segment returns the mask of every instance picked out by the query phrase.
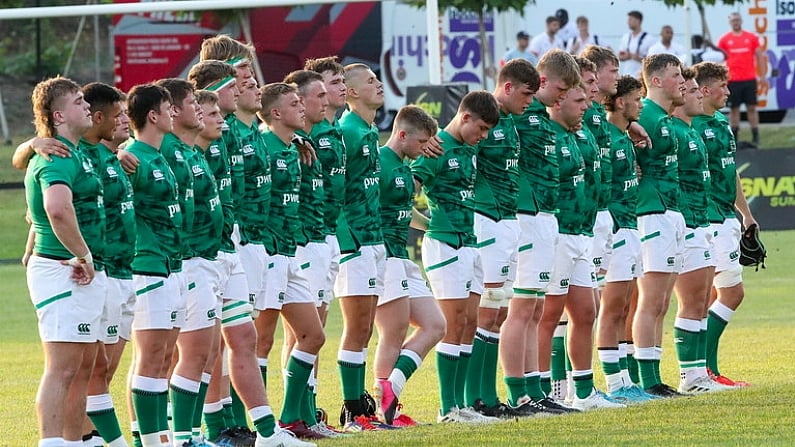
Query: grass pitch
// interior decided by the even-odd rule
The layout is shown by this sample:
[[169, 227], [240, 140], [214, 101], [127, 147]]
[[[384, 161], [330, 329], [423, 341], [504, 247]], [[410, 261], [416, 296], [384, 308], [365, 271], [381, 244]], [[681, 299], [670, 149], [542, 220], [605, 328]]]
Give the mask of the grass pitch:
[[[795, 245], [795, 231], [762, 233], [769, 252], [769, 268], [764, 270], [745, 269], [746, 300], [731, 322], [721, 342], [721, 370], [731, 377], [751, 381], [752, 388], [709, 395], [650, 403], [625, 409], [502, 423], [488, 426], [432, 425], [397, 431], [361, 434], [348, 438], [324, 441], [320, 445], [367, 446], [554, 445], [791, 445], [795, 444], [792, 402], [795, 392], [792, 370], [795, 352], [792, 340], [795, 333], [795, 302], [790, 295], [795, 288], [795, 280], [788, 266], [795, 264], [795, 254], [789, 249]], [[5, 310], [0, 316], [0, 418], [3, 422], [0, 446], [35, 445], [37, 436], [34, 400], [42, 363], [42, 356], [33, 308], [28, 298], [22, 266], [0, 266], [0, 297], [4, 299]], [[328, 410], [331, 419], [336, 419], [340, 404], [340, 388], [335, 361], [341, 327], [338, 306], [332, 305], [326, 345], [321, 354], [319, 405]], [[433, 354], [426, 362], [410, 381], [403, 395], [404, 410], [418, 421], [435, 422], [438, 397]], [[282, 381], [279, 365], [280, 343], [278, 339], [270, 359], [271, 375], [268, 382], [272, 405], [277, 413], [281, 406]], [[674, 385], [678, 376], [672, 339], [672, 307], [666, 327], [663, 378]], [[126, 434], [129, 427], [121, 380], [129, 360], [128, 352], [111, 392]], [[603, 388], [605, 383], [596, 366], [596, 386]], [[505, 396], [504, 386], [499, 385], [500, 395]]]

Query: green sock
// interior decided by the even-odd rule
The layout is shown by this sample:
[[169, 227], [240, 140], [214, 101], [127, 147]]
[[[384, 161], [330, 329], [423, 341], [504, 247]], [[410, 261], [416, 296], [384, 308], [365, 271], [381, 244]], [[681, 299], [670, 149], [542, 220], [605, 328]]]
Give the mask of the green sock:
[[645, 389], [650, 388], [660, 383], [656, 377], [654, 361], [653, 359], [645, 360], [647, 359], [637, 359], [638, 367], [638, 372], [641, 385]]
[[306, 423], [310, 427], [317, 424], [315, 408], [314, 407], [313, 391], [311, 387], [307, 385], [304, 397], [302, 400], [300, 412], [300, 419]]
[[705, 343], [706, 347], [706, 359], [707, 367], [716, 375], [720, 375], [718, 367], [718, 350], [720, 338], [728, 323], [711, 310], [710, 309], [708, 316], [707, 330]]
[[[459, 355], [445, 353], [440, 351], [440, 347], [437, 346], [436, 356], [437, 376], [439, 381], [439, 385], [441, 409], [441, 414], [446, 414], [453, 408], [457, 407], [455, 390], [456, 386], [457, 370], [459, 369], [460, 357]], [[448, 345], [445, 343], [440, 343], [440, 345]], [[459, 346], [452, 345], [457, 349]]]
[[525, 384], [525, 378], [509, 377], [504, 377], [504, 382], [508, 390], [508, 402], [511, 406], [516, 407], [519, 399], [527, 394]]
[[673, 333], [680, 373], [684, 379], [691, 379], [688, 376], [691, 372], [705, 365], [704, 361], [699, 359], [701, 335], [700, 326], [700, 320], [693, 320], [676, 318]]
[[[231, 396], [228, 402], [223, 403], [222, 411], [222, 415], [224, 422], [223, 424], [225, 428], [230, 428], [235, 426], [235, 420], [233, 411], [232, 407]], [[231, 391], [231, 384], [230, 386], [230, 393]]]
[[590, 396], [594, 388], [593, 377], [593, 370], [584, 370], [582, 371], [573, 371], [572, 375], [577, 398], [584, 399]]
[[158, 430], [160, 432], [170, 432], [168, 413], [169, 401], [169, 391], [167, 390], [159, 393], [158, 396], [158, 414], [157, 412]]
[[468, 350], [471, 349], [471, 344], [465, 348], [466, 345], [461, 345], [462, 348], [459, 357], [459, 364], [456, 373], [455, 390], [456, 404], [461, 408], [466, 407], [465, 392], [466, 383], [469, 370], [469, 365], [471, 358], [471, 352], [465, 352], [464, 349]]
[[307, 399], [307, 382], [313, 366], [315, 356], [301, 351], [294, 350], [287, 363], [287, 377], [284, 395], [284, 402], [280, 418], [280, 422], [287, 424], [294, 422], [301, 419], [301, 410]]
[[265, 437], [270, 437], [274, 433], [276, 422], [275, 418], [271, 412], [267, 409], [267, 413], [254, 419], [252, 416], [254, 426], [256, 431], [260, 436]]
[[484, 356], [486, 348], [485, 337], [478, 331], [473, 341], [471, 348], [471, 352], [467, 357], [466, 364], [467, 362], [464, 380], [464, 397], [462, 401], [457, 398], [459, 406], [473, 406], [476, 400], [481, 398], [481, 384], [483, 380], [482, 376], [484, 364]]
[[133, 447], [143, 447], [141, 436], [139, 431], [132, 431], [132, 433]]
[[172, 419], [174, 440], [180, 443], [189, 441], [192, 437], [193, 418], [196, 406], [200, 384], [196, 382], [177, 375], [173, 375], [170, 387], [170, 398], [172, 409]]
[[565, 362], [566, 364], [565, 341], [563, 336], [553, 337], [551, 347], [551, 360], [550, 364], [551, 378], [554, 381], [566, 379], [566, 369]]
[[119, 422], [109, 394], [102, 394], [104, 395], [88, 396], [87, 401], [87, 414], [93, 424], [105, 442], [109, 443], [121, 437], [122, 434]]
[[343, 400], [350, 401], [360, 399], [361, 393], [359, 383], [360, 371], [362, 369], [362, 363], [350, 361], [338, 360], [338, 367], [340, 375], [343, 398]]
[[222, 407], [218, 411], [204, 412], [203, 417], [204, 424], [206, 428], [206, 438], [212, 441], [217, 438], [220, 433], [226, 426], [224, 422], [223, 411]]
[[209, 385], [210, 375], [205, 373], [202, 377], [194, 411], [192, 421], [192, 435], [197, 436], [201, 435], [201, 425], [204, 403]]
[[628, 353], [626, 358], [627, 368], [630, 377], [633, 383], [637, 384], [641, 383], [640, 380], [638, 362], [635, 358], [633, 354]]
[[[530, 397], [535, 401], [543, 400], [546, 396], [542, 386], [540, 374], [537, 372], [527, 374], [525, 377], [525, 388], [528, 395]], [[551, 382], [550, 385], [550, 392], [551, 390]]]
[[480, 393], [482, 399], [486, 405], [493, 406], [498, 403], [496, 384], [497, 369], [499, 353], [499, 338], [489, 337], [486, 341], [482, 372], [481, 390]]
[[548, 375], [541, 375], [540, 380], [540, 385], [542, 390], [544, 394], [548, 396], [551, 392], [552, 391], [551, 382], [551, 377]]
[[232, 412], [234, 416], [235, 425], [242, 427], [248, 427], [248, 423], [247, 414], [245, 406], [234, 387], [230, 385], [230, 396], [232, 399]]
[[159, 391], [146, 391], [134, 388], [129, 392], [132, 396], [133, 406], [135, 409], [135, 417], [138, 422], [138, 432], [142, 435], [146, 435], [159, 432], [157, 419], [159, 412], [157, 407], [160, 402]]

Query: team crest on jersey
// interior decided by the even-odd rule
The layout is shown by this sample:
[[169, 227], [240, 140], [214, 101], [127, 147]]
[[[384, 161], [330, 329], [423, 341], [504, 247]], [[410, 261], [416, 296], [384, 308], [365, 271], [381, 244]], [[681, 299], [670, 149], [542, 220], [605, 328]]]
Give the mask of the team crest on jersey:
[[85, 159], [87, 160], [83, 160], [82, 165], [84, 172], [89, 173], [91, 173], [93, 170], [93, 166], [90, 161], [90, 160]]
[[244, 156], [246, 156], [250, 155], [254, 153], [254, 148], [249, 144], [245, 144], [247, 145], [242, 146], [241, 151]]
[[405, 186], [405, 182], [403, 177], [396, 177], [395, 180], [395, 184], [396, 188], [404, 188]]
[[156, 182], [157, 181], [162, 180], [164, 179], [164, 175], [161, 170], [157, 169], [156, 169], [152, 171], [152, 175]]
[[472, 157], [472, 164], [473, 168], [477, 169], [477, 158], [474, 154]]
[[626, 154], [624, 149], [617, 149], [615, 153], [616, 159], [618, 160], [622, 160], [626, 159]]
[[528, 116], [528, 123], [531, 125], [536, 126], [540, 124], [540, 121], [537, 115], [532, 115]]
[[595, 125], [601, 125], [601, 118], [599, 115], [595, 114], [592, 117], [592, 123]]
[[667, 127], [666, 126], [662, 126], [664, 127], [661, 127], [660, 132], [661, 136], [666, 137], [670, 136], [669, 135], [669, 131]]
[[498, 140], [503, 140], [505, 137], [503, 129], [494, 129], [492, 133], [494, 140], [500, 141]]
[[223, 122], [221, 126], [222, 133], [223, 132], [225, 132], [229, 130], [230, 129], [229, 125], [225, 122]]
[[707, 139], [714, 139], [715, 137], [715, 135], [713, 129], [709, 128], [706, 128], [704, 132], [704, 137]]
[[369, 145], [364, 145], [362, 148], [362, 155], [365, 156], [369, 156], [370, 154], [370, 150]]
[[220, 149], [219, 151], [218, 145], [211, 145], [208, 150], [209, 150], [209, 153], [213, 156], [218, 156], [220, 153]]
[[182, 151], [176, 150], [174, 154], [175, 154], [175, 158], [178, 162], [182, 162], [185, 161], [185, 160], [181, 152]]
[[117, 172], [113, 166], [107, 166], [106, 171], [107, 174], [109, 178], [116, 178], [118, 177], [118, 173]]
[[324, 148], [329, 148], [331, 147], [331, 143], [329, 139], [325, 137], [323, 137], [318, 139], [318, 143], [319, 147]]
[[287, 164], [286, 160], [282, 159], [278, 159], [277, 158], [276, 163], [277, 170], [287, 170]]
[[205, 173], [204, 172], [203, 168], [199, 165], [193, 165], [191, 168], [194, 176], [197, 177], [201, 176]]
[[452, 158], [450, 159], [448, 159], [448, 168], [452, 170], [457, 169], [460, 167], [458, 159]]
[[584, 140], [587, 139], [585, 133], [580, 129], [575, 132], [575, 136], [576, 135], [578, 139]]
[[561, 148], [561, 152], [562, 156], [566, 157], [570, 156], [570, 151], [568, 147], [566, 146], [562, 146]]
[[688, 147], [690, 151], [696, 151], [698, 150], [698, 146], [696, 142], [692, 140], [691, 140], [689, 141], [688, 142]]

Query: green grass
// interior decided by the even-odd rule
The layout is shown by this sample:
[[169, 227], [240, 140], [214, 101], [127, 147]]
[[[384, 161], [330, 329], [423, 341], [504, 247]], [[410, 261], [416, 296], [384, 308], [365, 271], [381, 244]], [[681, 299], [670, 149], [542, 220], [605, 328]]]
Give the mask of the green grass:
[[[795, 302], [790, 295], [795, 288], [795, 280], [789, 267], [794, 264], [795, 231], [763, 233], [763, 238], [769, 250], [769, 268], [764, 270], [745, 269], [746, 301], [732, 321], [722, 341], [722, 371], [728, 375], [753, 382], [752, 388], [704, 396], [651, 403], [626, 409], [516, 422], [506, 422], [491, 426], [428, 426], [394, 432], [368, 433], [340, 440], [323, 441], [321, 445], [357, 446], [476, 445], [746, 445], [795, 445], [792, 402], [795, 390], [792, 374], [795, 346], [792, 342]], [[35, 314], [28, 298], [22, 266], [0, 266], [0, 294], [6, 306], [0, 318], [0, 392], [3, 433], [0, 445], [36, 445], [34, 400], [42, 363], [42, 356], [37, 334]], [[335, 362], [341, 327], [338, 307], [335, 302], [329, 322], [326, 345], [321, 354], [319, 403], [335, 419], [340, 403], [339, 382]], [[402, 397], [407, 413], [421, 421], [434, 422], [439, 398], [432, 355], [411, 380]], [[672, 342], [670, 312], [664, 344], [663, 376], [668, 383], [675, 383], [678, 376]], [[281, 378], [278, 365], [280, 340], [276, 341], [269, 382], [272, 405], [278, 411], [281, 399]], [[126, 433], [128, 426], [120, 380], [115, 380], [112, 392]], [[596, 386], [604, 387], [602, 375], [597, 372]], [[128, 353], [120, 370], [125, 371], [129, 357]], [[500, 394], [505, 397], [504, 387], [499, 386]], [[372, 356], [375, 339], [370, 350]]]

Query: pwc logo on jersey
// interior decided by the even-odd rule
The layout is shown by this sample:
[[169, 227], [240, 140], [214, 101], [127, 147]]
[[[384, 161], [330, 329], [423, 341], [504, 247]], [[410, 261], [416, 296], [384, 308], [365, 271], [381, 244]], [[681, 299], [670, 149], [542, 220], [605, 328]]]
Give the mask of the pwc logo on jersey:
[[321, 178], [313, 178], [312, 181], [312, 189], [313, 191], [317, 191], [318, 189], [322, 188], [323, 184], [323, 179]]
[[120, 202], [120, 214], [124, 214], [129, 211], [134, 209], [134, 202], [132, 201], [122, 201], [124, 202]]
[[628, 191], [639, 186], [639, 181], [636, 177], [631, 179], [627, 180], [624, 181], [624, 186], [623, 191]]
[[169, 213], [169, 217], [172, 218], [177, 214], [180, 213], [180, 208], [179, 204], [171, 204], [167, 206], [167, 209]]
[[519, 162], [518, 158], [508, 158], [510, 159], [506, 159], [506, 170], [510, 170], [518, 168], [518, 162]]
[[378, 186], [379, 184], [379, 177], [365, 177], [363, 181], [364, 189], [368, 189], [373, 186]]
[[282, 171], [287, 170], [287, 161], [283, 159], [277, 159], [276, 162], [277, 170]]
[[211, 211], [215, 211], [216, 207], [220, 205], [220, 198], [216, 195], [208, 201], [208, 205], [209, 205]]
[[256, 176], [256, 182], [257, 188], [258, 188], [265, 184], [269, 184], [271, 181], [271, 176], [272, 175], [269, 174], [265, 175], [260, 175]]
[[289, 193], [285, 193], [283, 194], [282, 195], [283, 199], [282, 200], [282, 205], [286, 205], [290, 203], [300, 203], [299, 200], [299, 194]]
[[721, 167], [723, 168], [727, 168], [725, 167], [735, 165], [735, 160], [733, 156], [728, 156], [730, 157], [721, 157], [720, 162], [721, 160]]
[[678, 162], [678, 156], [677, 154], [674, 154], [670, 155], [666, 155], [665, 160], [665, 166], [668, 166], [672, 164], [677, 164]]
[[544, 145], [544, 155], [547, 156], [555, 155], [556, 153], [556, 146], [554, 145]]
[[494, 129], [492, 132], [492, 136], [494, 140], [499, 141], [504, 140], [505, 136], [503, 129]]

